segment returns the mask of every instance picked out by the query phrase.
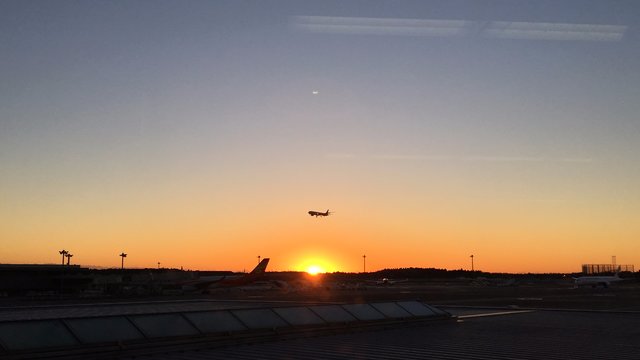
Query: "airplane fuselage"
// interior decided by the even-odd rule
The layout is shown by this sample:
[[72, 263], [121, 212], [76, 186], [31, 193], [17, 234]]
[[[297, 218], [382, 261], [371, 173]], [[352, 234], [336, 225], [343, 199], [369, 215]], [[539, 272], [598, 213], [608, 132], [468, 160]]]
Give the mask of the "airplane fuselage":
[[312, 210], [307, 213], [311, 216], [319, 217], [320, 216], [329, 216], [330, 214], [330, 212], [328, 208], [326, 212], [314, 211]]
[[618, 275], [614, 276], [585, 276], [579, 277], [574, 279], [576, 287], [583, 286], [590, 286], [594, 287], [601, 286], [607, 288], [613, 282], [623, 281]]
[[262, 278], [263, 277], [270, 259], [265, 257], [250, 273], [239, 275], [213, 276], [209, 276], [198, 278], [198, 279], [182, 283], [182, 289], [185, 291], [202, 291], [209, 288], [230, 287], [243, 286], [248, 285]]

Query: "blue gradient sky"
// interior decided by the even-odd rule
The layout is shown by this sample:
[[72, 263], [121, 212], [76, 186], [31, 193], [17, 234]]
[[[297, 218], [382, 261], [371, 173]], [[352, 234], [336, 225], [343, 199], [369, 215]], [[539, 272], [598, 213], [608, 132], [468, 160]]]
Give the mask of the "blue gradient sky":
[[[636, 1], [470, 1], [273, 1], [251, 2], [229, 1], [2, 1], [0, 14], [0, 263], [54, 263], [62, 247], [75, 253], [73, 260], [85, 265], [118, 266], [120, 251], [128, 252], [130, 266], [155, 266], [157, 261], [172, 267], [239, 270], [252, 267], [257, 255], [270, 256], [275, 270], [301, 269], [316, 262], [328, 270], [359, 271], [364, 252], [372, 270], [388, 267], [469, 267], [469, 254], [475, 254], [477, 267], [489, 271], [578, 271], [581, 263], [607, 263], [614, 254], [620, 263], [640, 265], [640, 160], [640, 49], [639, 44], [640, 4]], [[494, 38], [481, 36], [480, 30], [461, 36], [420, 36], [354, 33], [353, 29], [332, 33], [308, 31], [293, 25], [303, 17], [458, 20], [481, 26], [495, 22], [613, 25], [624, 30], [620, 41]], [[306, 210], [336, 210], [334, 217], [309, 219]]]

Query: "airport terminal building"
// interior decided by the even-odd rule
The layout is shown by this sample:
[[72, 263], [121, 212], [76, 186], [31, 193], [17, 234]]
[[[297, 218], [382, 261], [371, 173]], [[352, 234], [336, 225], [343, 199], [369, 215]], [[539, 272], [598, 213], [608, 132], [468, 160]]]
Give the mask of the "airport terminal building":
[[634, 272], [634, 265], [627, 265], [605, 264], [582, 264], [582, 273], [585, 274], [613, 273], [619, 270], [621, 272]]

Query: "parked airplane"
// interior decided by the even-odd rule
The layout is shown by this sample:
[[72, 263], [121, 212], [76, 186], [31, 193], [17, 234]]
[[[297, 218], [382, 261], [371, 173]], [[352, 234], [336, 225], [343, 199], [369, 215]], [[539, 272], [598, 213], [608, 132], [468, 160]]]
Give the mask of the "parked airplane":
[[384, 286], [388, 286], [409, 281], [409, 279], [396, 279], [386, 278], [387, 277], [377, 280], [371, 280], [367, 281], [367, 283], [375, 285]]
[[317, 216], [315, 217], [322, 216], [328, 216], [332, 213], [328, 210], [330, 209], [327, 209], [326, 212], [314, 211], [315, 210], [308, 211], [308, 214], [311, 216]]
[[574, 278], [575, 284], [576, 287], [583, 286], [589, 286], [594, 287], [601, 286], [605, 288], [609, 287], [611, 283], [625, 280], [619, 277], [618, 273], [614, 274], [616, 275], [610, 276], [583, 276]]
[[214, 276], [205, 276], [188, 282], [182, 283], [182, 291], [205, 291], [210, 288], [231, 287], [245, 286], [259, 280], [263, 277], [270, 259], [265, 257], [249, 274], [236, 275]]

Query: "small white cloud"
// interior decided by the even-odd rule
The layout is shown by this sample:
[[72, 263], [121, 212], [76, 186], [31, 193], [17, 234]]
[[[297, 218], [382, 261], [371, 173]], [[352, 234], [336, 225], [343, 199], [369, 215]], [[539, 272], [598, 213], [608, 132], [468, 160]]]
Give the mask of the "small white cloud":
[[383, 154], [381, 155], [374, 155], [370, 156], [374, 159], [389, 160], [450, 160], [454, 158], [446, 155], [413, 155], [391, 154]]
[[324, 156], [327, 158], [346, 159], [354, 159], [358, 157], [357, 155], [350, 153], [331, 153]]
[[470, 156], [462, 158], [467, 161], [491, 162], [541, 162], [546, 160], [541, 157], [520, 157], [498, 156]]
[[591, 158], [563, 158], [559, 159], [560, 162], [577, 163], [589, 163], [593, 162], [593, 159]]
[[409, 161], [413, 160], [418, 161], [454, 161], [477, 162], [511, 163], [524, 163], [528, 162], [532, 163], [551, 162], [574, 163], [578, 164], [581, 163], [585, 164], [593, 162], [593, 158], [586, 158], [578, 157], [572, 158], [568, 157], [562, 158], [550, 158], [531, 156], [480, 156], [476, 155], [472, 156], [435, 155], [418, 155], [396, 154], [381, 154], [377, 155], [370, 155], [368, 158], [380, 160], [398, 160]]
[[552, 41], [621, 41], [628, 27], [623, 25], [558, 23], [503, 21], [472, 21], [452, 19], [426, 19], [392, 18], [342, 17], [318, 16], [293, 16], [290, 22], [293, 29], [300, 31], [313, 33], [367, 35], [423, 36], [436, 37], [450, 37], [477, 36], [496, 39], [545, 40]]

